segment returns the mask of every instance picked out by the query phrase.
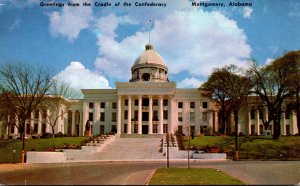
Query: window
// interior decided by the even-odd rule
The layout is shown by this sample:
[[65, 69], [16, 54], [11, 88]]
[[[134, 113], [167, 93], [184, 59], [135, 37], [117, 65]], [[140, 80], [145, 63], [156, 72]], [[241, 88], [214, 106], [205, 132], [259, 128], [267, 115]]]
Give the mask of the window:
[[134, 124], [134, 133], [138, 133], [138, 124]]
[[126, 124], [124, 124], [124, 133], [127, 133], [128, 129], [128, 125]]
[[290, 113], [291, 113], [290, 109], [287, 109], [285, 113], [285, 119], [290, 119]]
[[138, 110], [135, 110], [134, 113], [134, 120], [137, 121], [138, 121]]
[[208, 103], [207, 102], [203, 102], [202, 105], [203, 108], [208, 108]]
[[163, 101], [163, 106], [168, 106], [168, 101], [169, 100], [165, 99]]
[[251, 109], [250, 114], [251, 119], [255, 119], [255, 110], [253, 109]]
[[34, 129], [33, 133], [37, 134], [38, 132], [38, 123], [35, 123], [34, 125]]
[[42, 123], [42, 132], [43, 134], [46, 133], [46, 123]]
[[100, 108], [105, 108], [105, 102], [100, 102]]
[[92, 121], [93, 121], [93, 112], [89, 112], [89, 119], [87, 120]]
[[105, 112], [100, 112], [100, 121], [104, 122], [105, 120]]
[[158, 106], [158, 101], [159, 100], [155, 99], [153, 101], [153, 106]]
[[183, 120], [182, 116], [182, 112], [178, 112], [178, 121], [182, 122]]
[[163, 124], [163, 133], [168, 133], [168, 124]]
[[10, 129], [10, 133], [14, 133], [15, 125], [16, 124], [11, 124]]
[[127, 106], [128, 106], [128, 99], [125, 99], [124, 105]]
[[104, 125], [100, 125], [100, 134], [104, 134], [105, 132], [105, 126]]
[[112, 125], [111, 130], [112, 133], [116, 133], [117, 132], [117, 128], [116, 125]]
[[163, 110], [163, 118], [164, 120], [168, 120], [168, 110]]
[[290, 135], [290, 126], [288, 125], [286, 125], [286, 135]]
[[117, 107], [117, 103], [116, 102], [112, 102], [112, 109], [116, 109]]
[[260, 134], [263, 134], [263, 125], [259, 125]]
[[178, 102], [178, 108], [183, 108], [183, 102]]
[[259, 118], [262, 119], [263, 119], [263, 111], [261, 110], [259, 110]]
[[178, 134], [182, 134], [183, 132], [183, 127], [182, 126], [178, 126]]
[[157, 124], [153, 124], [153, 133], [158, 133], [158, 125]]
[[110, 121], [115, 122], [116, 122], [116, 112], [112, 112], [112, 120]]
[[94, 103], [93, 102], [89, 102], [89, 108], [92, 109], [94, 108]]
[[149, 106], [149, 99], [147, 98], [143, 98], [142, 101], [142, 106]]
[[190, 102], [190, 108], [195, 108], [195, 102]]
[[195, 112], [190, 112], [190, 121], [193, 122], [195, 121]]
[[158, 112], [159, 111], [155, 110], [153, 112], [153, 121], [158, 121], [159, 120], [158, 117]]
[[127, 120], [128, 118], [128, 110], [124, 110], [124, 119]]
[[138, 106], [138, 99], [135, 99], [134, 102], [134, 106]]

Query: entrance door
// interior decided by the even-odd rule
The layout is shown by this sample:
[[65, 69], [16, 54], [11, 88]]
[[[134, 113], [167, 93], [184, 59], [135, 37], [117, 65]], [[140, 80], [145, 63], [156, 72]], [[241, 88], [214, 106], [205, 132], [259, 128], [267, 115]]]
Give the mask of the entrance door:
[[142, 125], [142, 134], [148, 134], [148, 125]]

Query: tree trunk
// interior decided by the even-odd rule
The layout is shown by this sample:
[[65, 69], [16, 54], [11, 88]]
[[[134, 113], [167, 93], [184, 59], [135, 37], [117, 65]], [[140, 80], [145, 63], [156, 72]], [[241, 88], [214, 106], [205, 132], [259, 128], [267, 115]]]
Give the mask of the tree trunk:
[[54, 127], [52, 127], [52, 136], [54, 139]]
[[225, 113], [225, 109], [223, 109], [221, 110], [222, 116], [222, 125], [221, 134], [225, 134], [226, 128], [225, 129], [226, 124]]
[[279, 139], [279, 138], [281, 134], [280, 120], [281, 118], [281, 112], [277, 112], [277, 116], [275, 117], [273, 121], [274, 123], [274, 130], [273, 139]]
[[234, 115], [235, 129], [235, 148], [237, 152], [238, 150], [238, 110], [236, 110], [234, 111]]

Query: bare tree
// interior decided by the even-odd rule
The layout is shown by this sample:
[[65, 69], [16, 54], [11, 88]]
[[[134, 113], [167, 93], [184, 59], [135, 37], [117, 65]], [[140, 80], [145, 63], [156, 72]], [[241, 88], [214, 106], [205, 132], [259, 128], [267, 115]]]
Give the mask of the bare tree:
[[63, 119], [68, 113], [69, 109], [71, 105], [71, 101], [66, 98], [70, 98], [75, 99], [81, 97], [80, 93], [71, 87], [70, 84], [63, 82], [58, 79], [55, 79], [49, 91], [49, 95], [46, 98], [42, 105], [46, 108], [44, 109], [49, 109], [49, 111], [45, 113], [46, 119], [46, 123], [47, 123], [51, 126], [52, 130], [52, 135], [54, 138], [55, 132], [55, 128], [58, 124], [59, 119]]
[[[0, 86], [3, 98], [7, 103], [7, 109], [14, 112], [17, 116], [18, 122], [17, 127], [19, 131], [22, 141], [22, 155], [24, 155], [25, 143], [25, 128], [26, 120], [31, 119], [31, 114], [38, 106], [44, 99], [46, 94], [51, 86], [53, 81], [51, 77], [50, 72], [43, 66], [34, 66], [29, 64], [23, 63], [16, 64], [6, 64], [1, 66], [0, 71]], [[21, 161], [24, 162], [24, 156]]]

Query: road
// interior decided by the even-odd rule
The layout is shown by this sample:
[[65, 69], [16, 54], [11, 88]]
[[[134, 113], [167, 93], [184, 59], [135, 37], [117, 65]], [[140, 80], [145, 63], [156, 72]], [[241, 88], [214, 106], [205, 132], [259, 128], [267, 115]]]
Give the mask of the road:
[[[85, 185], [89, 184], [100, 185], [137, 185], [145, 184], [147, 180], [157, 168], [166, 167], [166, 162], [92, 162], [88, 163], [77, 163], [55, 164], [27, 164], [23, 165], [19, 164], [4, 165], [0, 165], [0, 184], [14, 184], [21, 185], [25, 184], [54, 185], [60, 184], [77, 185]], [[272, 184], [283, 184], [294, 185], [300, 183], [300, 161], [240, 161], [236, 162], [228, 161], [215, 162], [207, 161], [195, 162], [191, 161], [191, 167], [209, 167], [219, 169], [228, 174], [241, 180], [247, 184], [257, 184], [261, 185]], [[187, 167], [187, 162], [177, 161], [169, 163], [171, 167]]]

